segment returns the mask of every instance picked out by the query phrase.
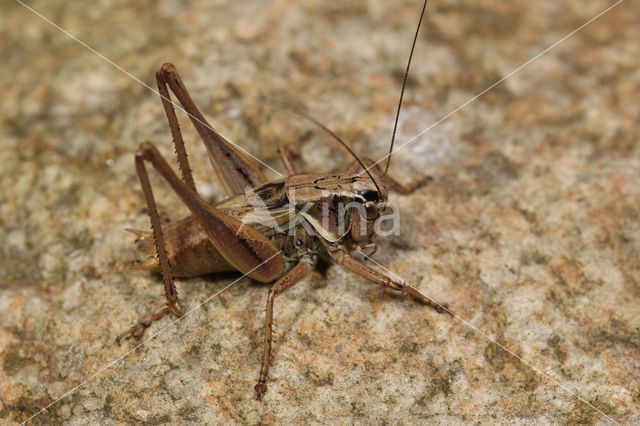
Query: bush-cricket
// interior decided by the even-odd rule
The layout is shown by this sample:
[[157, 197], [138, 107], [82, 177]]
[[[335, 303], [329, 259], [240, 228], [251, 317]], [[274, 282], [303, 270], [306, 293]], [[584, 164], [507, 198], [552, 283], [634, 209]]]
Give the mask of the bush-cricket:
[[[387, 173], [411, 60], [427, 4], [425, 0], [414, 37], [398, 104], [387, 163], [384, 172], [369, 158], [359, 158], [340, 137], [303, 111], [294, 111], [325, 130], [354, 156], [356, 161], [341, 174], [299, 174], [288, 149], [282, 146], [278, 151], [289, 175], [283, 179], [267, 180], [262, 171], [239, 150], [211, 127], [195, 105], [174, 66], [166, 63], [156, 73], [156, 79], [175, 146], [181, 177], [176, 174], [151, 142], [142, 143], [135, 155], [136, 168], [146, 202], [153, 232], [132, 230], [138, 237], [138, 244], [146, 259], [138, 264], [138, 268], [161, 272], [167, 304], [117, 337], [116, 342], [129, 337], [139, 338], [153, 322], [168, 314], [182, 315], [173, 276], [190, 277], [216, 272], [237, 271], [259, 282], [276, 282], [269, 289], [266, 306], [265, 331], [262, 364], [254, 394], [259, 401], [266, 391], [268, 371], [272, 361], [273, 305], [277, 296], [303, 279], [315, 266], [319, 255], [328, 255], [347, 270], [385, 288], [403, 292], [440, 312], [451, 313], [445, 305], [436, 304], [410, 284], [387, 276], [351, 257], [350, 253], [364, 247], [376, 248], [371, 239], [375, 233], [375, 224], [388, 199], [387, 187], [402, 193], [411, 193], [423, 180], [410, 185], [402, 185]], [[205, 146], [218, 178], [228, 198], [210, 205], [199, 196], [192, 175], [170, 92], [174, 95], [187, 113]], [[191, 212], [187, 218], [168, 224], [162, 225], [148, 176], [145, 162], [149, 162], [167, 181]]]

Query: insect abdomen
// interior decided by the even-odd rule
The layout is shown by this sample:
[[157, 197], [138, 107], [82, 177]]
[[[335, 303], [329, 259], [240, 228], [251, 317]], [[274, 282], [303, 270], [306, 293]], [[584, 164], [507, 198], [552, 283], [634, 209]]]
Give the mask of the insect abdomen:
[[[193, 216], [189, 216], [181, 220], [163, 226], [163, 233], [172, 274], [179, 277], [190, 277], [218, 272], [231, 271], [235, 270], [215, 248]], [[140, 269], [159, 271], [160, 267], [158, 261], [153, 237], [151, 233], [143, 233], [137, 232], [140, 237], [137, 242], [138, 250], [144, 259], [136, 265]]]

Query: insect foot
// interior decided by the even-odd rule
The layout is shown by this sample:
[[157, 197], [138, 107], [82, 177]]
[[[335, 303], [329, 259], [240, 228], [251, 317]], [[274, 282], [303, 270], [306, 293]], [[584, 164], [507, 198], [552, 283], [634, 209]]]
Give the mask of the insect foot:
[[115, 340], [118, 345], [120, 345], [122, 339], [126, 339], [132, 337], [138, 341], [144, 334], [147, 328], [149, 328], [153, 322], [161, 318], [170, 313], [174, 313], [177, 317], [181, 317], [183, 315], [180, 309], [175, 305], [172, 306], [166, 305], [165, 306], [149, 316], [139, 321], [139, 323], [133, 326], [118, 336]]
[[437, 305], [439, 306], [435, 308], [438, 313], [445, 313], [451, 316], [455, 315], [454, 314], [447, 304], [443, 304], [445, 305]]
[[267, 386], [266, 385], [265, 380], [262, 379], [258, 381], [259, 382], [255, 385], [256, 399], [256, 400], [261, 401], [262, 397], [266, 391], [267, 390]]

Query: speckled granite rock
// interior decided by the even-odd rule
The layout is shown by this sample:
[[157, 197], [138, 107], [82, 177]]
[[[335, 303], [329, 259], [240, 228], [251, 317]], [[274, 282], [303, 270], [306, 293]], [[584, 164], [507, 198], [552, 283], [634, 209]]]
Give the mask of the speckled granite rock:
[[[92, 379], [83, 382], [135, 346], [115, 346], [113, 337], [163, 301], [158, 276], [129, 269], [134, 256], [133, 239], [123, 228], [149, 226], [132, 159], [139, 142], [150, 138], [171, 155], [170, 137], [158, 97], [15, 2], [4, 2], [0, 16], [0, 73], [4, 82], [0, 110], [0, 422], [20, 423], [76, 386], [84, 384], [33, 419], [33, 423], [176, 423], [180, 422], [295, 423], [579, 423], [640, 423], [640, 151], [639, 147], [640, 97], [638, 3], [628, 0], [398, 152], [391, 169], [405, 181], [423, 172], [434, 176], [433, 183], [410, 196], [392, 196], [402, 212], [402, 235], [381, 240], [377, 259], [439, 301], [448, 303], [463, 320], [447, 318], [349, 275], [333, 264], [285, 293], [275, 304], [279, 336], [265, 402], [254, 402], [252, 389], [259, 369], [266, 286], [244, 279]], [[292, 116], [264, 105], [264, 99], [298, 99], [361, 152], [380, 157], [386, 150], [400, 82], [419, 6], [418, 2], [260, 2], [144, 2], [106, 1], [93, 5], [55, 0], [28, 4], [149, 85], [161, 62], [175, 62], [197, 102], [221, 131], [278, 170], [283, 170], [274, 152], [279, 144], [294, 144], [304, 170], [340, 170], [349, 160], [330, 153], [335, 147], [325, 136]], [[610, 2], [590, 0], [582, 2], [470, 1], [433, 2], [416, 53], [399, 140], [406, 141], [603, 10]], [[177, 283], [186, 310], [194, 308], [235, 279], [231, 276], [210, 276]], [[198, 185], [207, 196], [221, 196], [201, 146], [182, 115]], [[174, 195], [153, 176], [161, 206], [174, 220], [186, 212]], [[478, 329], [546, 374], [542, 375], [473, 330]], [[171, 324], [168, 317], [152, 327], [154, 333]]]

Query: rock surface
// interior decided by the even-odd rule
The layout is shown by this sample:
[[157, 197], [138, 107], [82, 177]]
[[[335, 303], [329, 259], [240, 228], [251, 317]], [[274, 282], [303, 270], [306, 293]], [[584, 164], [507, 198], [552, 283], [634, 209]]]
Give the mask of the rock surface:
[[[376, 259], [438, 301], [449, 304], [459, 317], [449, 318], [348, 274], [332, 263], [277, 299], [275, 314], [279, 333], [265, 401], [255, 402], [252, 391], [260, 365], [267, 286], [244, 280], [228, 274], [177, 281], [184, 311], [195, 310], [181, 320], [161, 319], [146, 335], [159, 334], [138, 349], [130, 340], [118, 348], [113, 338], [163, 302], [159, 276], [130, 269], [135, 255], [133, 239], [123, 228], [149, 228], [132, 156], [139, 142], [152, 139], [168, 157], [173, 149], [159, 98], [152, 92], [154, 71], [166, 60], [177, 65], [195, 100], [217, 129], [277, 170], [284, 170], [276, 155], [277, 146], [290, 143], [300, 155], [299, 166], [306, 171], [342, 170], [349, 161], [327, 137], [306, 123], [269, 105], [271, 99], [290, 99], [305, 105], [323, 122], [351, 142], [356, 151], [379, 159], [386, 150], [405, 63], [420, 6], [419, 2], [228, 1], [152, 2], [100, 1], [95, 4], [54, 0], [29, 2], [30, 6], [127, 71], [126, 75], [16, 2], [4, 2], [0, 16], [0, 73], [4, 82], [0, 110], [0, 423], [19, 423], [53, 404], [30, 421], [34, 423], [341, 423], [584, 423], [640, 423], [640, 96], [638, 2], [627, 0], [516, 73], [509, 73], [605, 9], [612, 2], [447, 1], [430, 4], [410, 75], [398, 142], [402, 144], [443, 117], [447, 118], [394, 155], [391, 171], [405, 182], [427, 173], [434, 181], [410, 196], [391, 195], [401, 212], [401, 234], [380, 240]], [[198, 186], [207, 197], [223, 196], [193, 129], [180, 114]], [[174, 220], [187, 212], [156, 174], [151, 178], [162, 210]], [[453, 114], [446, 116], [498, 80], [509, 78]]]

